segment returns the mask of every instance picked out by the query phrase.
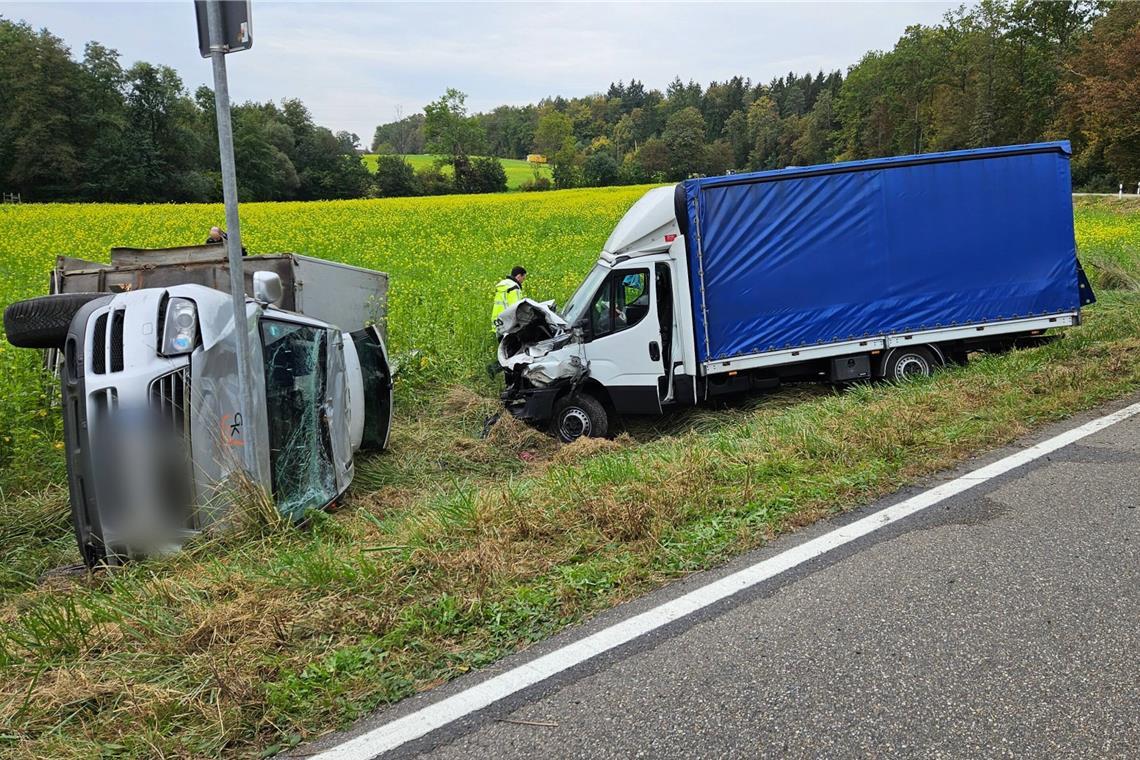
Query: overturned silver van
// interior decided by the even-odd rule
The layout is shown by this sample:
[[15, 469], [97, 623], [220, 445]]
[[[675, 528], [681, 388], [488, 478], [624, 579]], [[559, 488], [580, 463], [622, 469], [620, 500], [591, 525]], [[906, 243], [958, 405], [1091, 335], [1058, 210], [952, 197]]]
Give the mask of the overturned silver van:
[[[343, 496], [353, 479], [355, 452], [386, 448], [392, 419], [392, 378], [382, 329], [388, 277], [382, 273], [291, 254], [244, 258], [248, 294], [243, 315], [233, 313], [224, 250], [216, 246], [150, 251], [117, 249], [108, 265], [61, 257], [52, 276], [52, 295], [11, 304], [3, 315], [7, 336], [12, 345], [50, 350], [59, 373], [72, 518], [82, 559], [89, 567], [176, 549], [191, 536], [228, 518], [239, 492], [233, 478], [244, 470], [243, 447], [252, 446], [256, 454], [250, 480], [271, 496], [278, 511], [292, 518], [331, 505]], [[253, 404], [251, 420], [241, 418], [237, 377], [238, 329], [248, 331]]]

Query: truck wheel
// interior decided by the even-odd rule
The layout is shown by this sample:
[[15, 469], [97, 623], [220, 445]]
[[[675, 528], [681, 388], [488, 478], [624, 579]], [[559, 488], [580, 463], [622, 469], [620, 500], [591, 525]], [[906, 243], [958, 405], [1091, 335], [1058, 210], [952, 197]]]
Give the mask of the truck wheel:
[[884, 378], [891, 381], [900, 381], [916, 377], [930, 377], [936, 365], [933, 354], [923, 346], [899, 349], [891, 353], [888, 357], [882, 372]]
[[556, 402], [550, 431], [564, 443], [569, 443], [581, 437], [605, 437], [608, 432], [608, 415], [603, 405], [591, 395], [582, 393], [564, 397]]
[[14, 346], [24, 348], [48, 349], [62, 347], [72, 319], [82, 306], [95, 299], [105, 297], [104, 293], [71, 293], [50, 295], [19, 301], [11, 304], [5, 309], [3, 320], [7, 340]]

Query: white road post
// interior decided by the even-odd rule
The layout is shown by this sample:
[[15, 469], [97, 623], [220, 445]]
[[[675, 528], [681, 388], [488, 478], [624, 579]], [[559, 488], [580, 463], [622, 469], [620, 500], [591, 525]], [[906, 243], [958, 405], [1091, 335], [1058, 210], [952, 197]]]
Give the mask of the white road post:
[[207, 0], [207, 15], [214, 86], [227, 240], [227, 247], [232, 304], [234, 312], [241, 425], [242, 450], [245, 469], [252, 476], [256, 473], [255, 439], [248, 427], [252, 421], [250, 412], [253, 407], [248, 363], [249, 345], [244, 286], [244, 276], [230, 106], [225, 58], [226, 51], [223, 36], [220, 0]]

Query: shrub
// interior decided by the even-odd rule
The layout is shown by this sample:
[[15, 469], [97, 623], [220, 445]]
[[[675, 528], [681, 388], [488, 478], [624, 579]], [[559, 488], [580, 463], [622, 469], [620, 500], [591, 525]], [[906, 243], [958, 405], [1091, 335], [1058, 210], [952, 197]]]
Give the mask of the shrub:
[[374, 179], [377, 194], [382, 197], [401, 197], [418, 195], [417, 177], [413, 168], [403, 157], [395, 155], [379, 155], [377, 161], [377, 167]]
[[521, 182], [520, 189], [525, 192], [542, 191], [553, 189], [553, 183], [551, 179], [547, 177], [541, 176]]
[[424, 195], [442, 195], [455, 192], [456, 188], [450, 177], [443, 173], [439, 166], [429, 166], [416, 171], [416, 179], [419, 186], [420, 193]]
[[479, 189], [475, 192], [505, 192], [507, 188], [507, 178], [505, 170], [502, 164], [497, 158], [489, 157], [480, 157], [474, 159], [472, 163], [472, 171], [475, 180], [475, 184]]

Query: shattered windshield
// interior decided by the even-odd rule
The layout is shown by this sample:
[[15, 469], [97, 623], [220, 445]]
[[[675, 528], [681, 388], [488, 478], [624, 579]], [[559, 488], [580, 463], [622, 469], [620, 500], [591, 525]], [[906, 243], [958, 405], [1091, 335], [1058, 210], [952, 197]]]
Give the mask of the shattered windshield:
[[274, 496], [280, 513], [296, 518], [301, 516], [305, 510], [322, 508], [334, 499], [337, 493], [331, 451], [331, 440], [323, 415], [326, 394], [328, 343], [326, 330], [311, 326], [264, 319], [261, 324], [263, 343], [270, 458]]
[[559, 314], [569, 325], [574, 326], [584, 314], [598, 286], [609, 270], [600, 264], [596, 264]]

